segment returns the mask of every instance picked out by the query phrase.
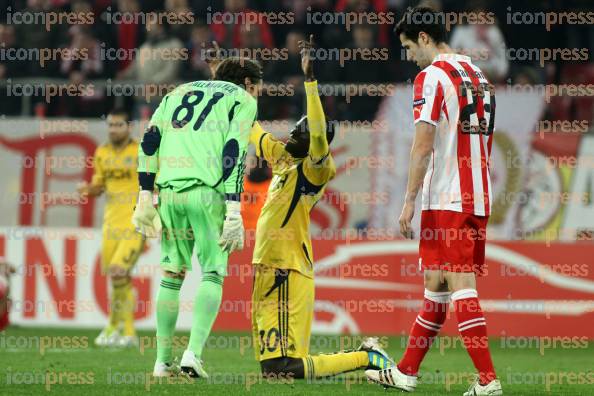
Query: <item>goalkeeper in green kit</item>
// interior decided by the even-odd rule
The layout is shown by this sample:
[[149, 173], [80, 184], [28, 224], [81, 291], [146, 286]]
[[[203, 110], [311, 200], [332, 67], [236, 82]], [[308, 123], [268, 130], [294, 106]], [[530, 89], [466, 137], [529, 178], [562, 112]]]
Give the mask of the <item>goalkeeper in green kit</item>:
[[[223, 280], [227, 272], [227, 260], [230, 253], [243, 248], [244, 231], [240, 211], [240, 194], [243, 188], [244, 163], [251, 129], [257, 114], [257, 98], [262, 86], [262, 70], [257, 62], [243, 58], [227, 58], [218, 66], [214, 80], [193, 82], [181, 85], [164, 97], [151, 119], [139, 148], [138, 176], [141, 189], [132, 221], [139, 232], [148, 237], [162, 236], [160, 262], [163, 272], [156, 302], [157, 332], [157, 356], [153, 375], [160, 377], [173, 375], [176, 370], [173, 363], [172, 342], [179, 310], [179, 295], [186, 271], [191, 269], [191, 259], [195, 246], [202, 275], [194, 301], [193, 321], [189, 342], [180, 362], [181, 370], [192, 377], [208, 378], [200, 360], [203, 348], [218, 313], [222, 297]], [[156, 185], [159, 191], [158, 212], [153, 205], [153, 191]]]

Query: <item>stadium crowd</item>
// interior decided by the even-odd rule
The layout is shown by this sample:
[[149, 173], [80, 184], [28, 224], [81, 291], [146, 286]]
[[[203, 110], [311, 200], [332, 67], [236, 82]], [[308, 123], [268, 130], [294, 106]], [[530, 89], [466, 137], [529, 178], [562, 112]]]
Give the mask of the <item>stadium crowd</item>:
[[[373, 90], [369, 88], [411, 81], [417, 71], [413, 63], [407, 62], [399, 41], [391, 32], [392, 26], [409, 6], [417, 5], [418, 0], [217, 0], [213, 1], [195, 0], [17, 0], [0, 2], [0, 76], [4, 82], [0, 94], [0, 103], [5, 115], [31, 114], [48, 116], [95, 117], [105, 114], [123, 96], [126, 105], [137, 116], [146, 116], [155, 107], [163, 93], [179, 82], [209, 78], [206, 51], [216, 40], [225, 55], [243, 54], [259, 59], [264, 65], [264, 80], [275, 87], [265, 90], [259, 109], [260, 119], [298, 118], [302, 107], [301, 81], [296, 43], [310, 33], [315, 34], [319, 47], [317, 67], [320, 81], [334, 85], [325, 95], [324, 102], [330, 117], [348, 120], [372, 120], [386, 89]], [[561, 9], [583, 14], [590, 8], [587, 0], [516, 1], [474, 0], [432, 0], [423, 2], [454, 17], [450, 32], [450, 44], [456, 49], [469, 52], [494, 83], [513, 84], [556, 84], [573, 80], [578, 76], [591, 83], [594, 73], [589, 54], [594, 47], [594, 37], [588, 23], [557, 23], [545, 26], [538, 13], [553, 13]], [[50, 99], [42, 88], [49, 81], [59, 81], [74, 88], [75, 94], [61, 92]], [[555, 56], [544, 59], [538, 49], [561, 47], [583, 49], [572, 57]], [[148, 85], [156, 85], [157, 91], [150, 99], [135, 89]], [[360, 84], [356, 95], [346, 100], [345, 84]], [[32, 97], [32, 105], [23, 108], [22, 96]]]

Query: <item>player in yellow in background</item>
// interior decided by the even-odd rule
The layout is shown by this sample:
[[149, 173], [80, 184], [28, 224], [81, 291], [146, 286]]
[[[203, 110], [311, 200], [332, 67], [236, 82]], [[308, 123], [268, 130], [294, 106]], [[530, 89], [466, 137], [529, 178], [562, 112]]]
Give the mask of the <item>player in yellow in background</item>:
[[131, 220], [139, 189], [137, 180], [138, 142], [131, 138], [128, 114], [124, 111], [116, 109], [110, 112], [107, 118], [109, 141], [96, 149], [93, 163], [94, 173], [90, 184], [84, 182], [79, 185], [78, 190], [81, 195], [98, 196], [105, 193], [106, 199], [103, 222], [103, 235], [101, 257], [103, 271], [109, 275], [111, 282], [111, 294], [108, 324], [95, 340], [97, 346], [135, 346], [138, 342], [134, 326], [134, 317], [135, 299], [130, 274], [144, 246], [144, 238], [136, 232]]
[[273, 178], [268, 191], [268, 195], [257, 224], [256, 241], [253, 258], [255, 276], [252, 297], [252, 327], [256, 356], [260, 362], [262, 373], [267, 376], [289, 376], [293, 378], [312, 378], [333, 375], [357, 369], [376, 367], [391, 367], [393, 363], [374, 337], [366, 339], [358, 350], [331, 354], [309, 355], [309, 344], [314, 308], [314, 276], [312, 246], [309, 233], [310, 211], [324, 193], [325, 186], [336, 175], [336, 168], [328, 146], [334, 135], [332, 124], [327, 125], [321, 103], [311, 61], [312, 36], [310, 40], [299, 42], [302, 53], [302, 68], [306, 78], [307, 116], [302, 118], [291, 133], [288, 142], [284, 144], [255, 124], [251, 131], [250, 142], [255, 145], [257, 155], [266, 159], [272, 167]]

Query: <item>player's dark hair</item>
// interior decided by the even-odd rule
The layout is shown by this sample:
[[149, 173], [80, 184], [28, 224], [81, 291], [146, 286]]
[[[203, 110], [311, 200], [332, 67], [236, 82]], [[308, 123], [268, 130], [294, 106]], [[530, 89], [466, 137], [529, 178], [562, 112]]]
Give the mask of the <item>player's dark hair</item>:
[[227, 81], [245, 88], [245, 77], [249, 78], [252, 83], [256, 84], [261, 81], [263, 76], [262, 67], [259, 62], [248, 58], [238, 57], [231, 57], [223, 60], [217, 67], [214, 78], [216, 80]]
[[115, 107], [108, 112], [108, 115], [121, 115], [125, 117], [127, 121], [130, 121], [131, 120], [130, 113], [123, 107]]
[[429, 7], [417, 7], [411, 8], [409, 7], [399, 22], [395, 26], [394, 31], [397, 36], [403, 34], [412, 41], [417, 42], [418, 38], [420, 32], [424, 32], [431, 37], [436, 44], [442, 43], [447, 41], [447, 34], [445, 22], [445, 14], [437, 11]]

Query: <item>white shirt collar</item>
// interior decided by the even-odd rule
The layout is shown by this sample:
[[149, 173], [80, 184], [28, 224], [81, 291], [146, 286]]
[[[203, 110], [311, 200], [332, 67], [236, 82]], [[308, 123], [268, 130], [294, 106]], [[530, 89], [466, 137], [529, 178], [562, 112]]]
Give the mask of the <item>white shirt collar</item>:
[[438, 54], [433, 60], [433, 62], [442, 61], [452, 61], [450, 60], [471, 63], [471, 58], [468, 56], [463, 55], [454, 53], [444, 53], [446, 54], [441, 53], [443, 54]]

